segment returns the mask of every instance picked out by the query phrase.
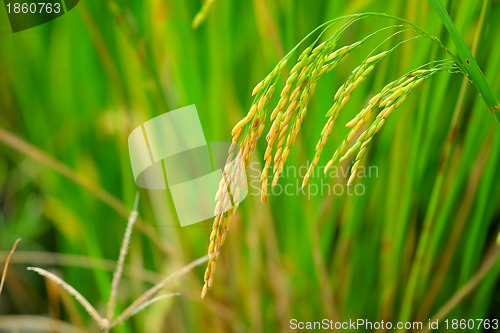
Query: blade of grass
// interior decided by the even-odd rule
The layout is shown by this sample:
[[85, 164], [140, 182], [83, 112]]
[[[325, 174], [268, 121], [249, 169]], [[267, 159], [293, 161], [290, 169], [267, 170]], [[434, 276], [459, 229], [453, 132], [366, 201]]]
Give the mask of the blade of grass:
[[108, 320], [102, 317], [92, 305], [88, 302], [86, 298], [79, 293], [79, 292], [66, 282], [54, 274], [44, 269], [36, 267], [29, 267], [26, 269], [33, 271], [46, 278], [51, 280], [62, 287], [78, 301], [85, 309], [101, 328], [105, 328], [108, 324]]
[[468, 47], [455, 26], [451, 18], [441, 2], [438, 0], [429, 0], [430, 3], [448, 31], [457, 49], [458, 54], [460, 58], [462, 67], [468, 74], [469, 77], [478, 90], [480, 95], [492, 112], [496, 120], [500, 125], [500, 105], [496, 99], [484, 75]]

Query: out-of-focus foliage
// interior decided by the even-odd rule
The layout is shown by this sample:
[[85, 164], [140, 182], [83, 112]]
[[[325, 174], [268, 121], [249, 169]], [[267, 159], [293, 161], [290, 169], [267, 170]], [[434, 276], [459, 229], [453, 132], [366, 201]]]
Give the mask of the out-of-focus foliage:
[[[326, 191], [328, 185], [345, 184], [346, 178], [313, 177], [305, 194], [299, 190], [302, 181], [291, 172], [280, 180], [281, 187], [292, 183], [293, 195], [269, 192], [268, 205], [260, 204], [259, 183], [250, 180], [250, 194], [240, 206], [219, 259], [214, 287], [203, 301], [199, 299], [204, 268], [199, 268], [170, 287], [183, 295], [152, 306], [115, 330], [119, 332], [272, 332], [288, 330], [291, 317], [305, 322], [326, 318], [344, 320], [361, 318], [396, 322], [409, 307], [404, 299], [416, 249], [425, 231], [430, 237], [422, 259], [422, 269], [410, 313], [413, 320], [428, 321], [478, 270], [490, 244], [496, 239], [500, 218], [500, 180], [496, 173], [500, 166], [500, 128], [468, 80], [459, 74], [439, 73], [416, 90], [388, 120], [366, 154], [364, 165], [376, 167], [371, 176], [354, 182], [363, 185], [363, 195], [352, 195], [353, 189], [338, 185], [336, 193]], [[251, 90], [297, 42], [320, 24], [335, 17], [371, 10], [403, 17], [439, 38], [453, 50], [447, 33], [426, 1], [283, 1], [215, 1], [202, 24], [194, 30], [191, 22], [203, 3], [199, 1], [148, 1], [81, 1], [72, 11], [45, 25], [12, 34], [4, 11], [0, 9], [0, 128], [13, 133], [83, 176], [131, 208], [136, 190], [128, 156], [127, 137], [131, 130], [146, 120], [182, 106], [196, 104], [207, 141], [230, 141], [232, 127], [247, 111], [252, 101]], [[117, 258], [126, 218], [85, 188], [1, 140], [0, 145], [0, 248], [5, 255], [16, 238], [24, 238], [13, 257], [0, 302], [0, 314], [36, 314], [58, 318], [91, 332], [97, 329], [85, 312], [67, 296], [26, 269], [27, 264], [53, 268], [101, 310], [108, 300], [113, 263]], [[134, 233], [117, 313], [165, 274], [206, 253], [212, 224], [210, 220], [181, 229], [171, 216], [153, 210], [152, 197], [142, 196], [140, 214], [143, 220]], [[500, 96], [500, 42], [500, 4], [496, 1], [449, 1], [448, 10], [484, 72], [496, 96]], [[383, 86], [418, 65], [447, 56], [434, 43], [421, 39], [406, 44], [387, 58], [353, 94], [339, 118], [319, 165], [325, 164], [347, 132], [344, 126]], [[294, 149], [287, 163], [305, 174], [336, 90], [379, 42], [368, 42], [319, 82]], [[499, 264], [495, 264], [475, 290], [454, 308], [449, 318], [491, 318], [499, 314]], [[369, 18], [350, 27], [341, 41], [347, 45], [393, 22]], [[263, 139], [253, 160], [260, 162], [266, 145]], [[154, 229], [155, 240], [143, 232], [144, 225]], [[54, 252], [82, 256], [67, 258], [50, 254]], [[90, 258], [100, 258], [99, 265], [91, 264]], [[430, 230], [421, 228], [427, 219]]]

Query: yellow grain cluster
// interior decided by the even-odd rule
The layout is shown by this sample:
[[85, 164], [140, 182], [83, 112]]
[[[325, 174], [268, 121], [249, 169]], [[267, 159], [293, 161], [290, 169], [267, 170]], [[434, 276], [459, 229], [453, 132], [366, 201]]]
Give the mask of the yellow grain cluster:
[[[209, 255], [217, 252], [224, 242], [228, 231], [230, 227], [231, 221], [238, 207], [240, 199], [240, 191], [245, 181], [246, 174], [243, 162], [243, 151], [233, 152], [237, 155], [235, 159], [230, 158], [233, 154], [229, 157], [224, 169], [223, 174], [215, 200], [216, 200], [215, 217], [210, 238], [210, 244], [208, 250]], [[201, 297], [203, 298], [212, 285], [217, 260], [217, 256], [214, 256], [209, 259], [204, 277], [204, 285], [202, 290]], [[231, 210], [224, 211], [226, 207], [232, 206]]]
[[[309, 101], [314, 92], [317, 81], [323, 74], [330, 71], [345, 58], [348, 54], [362, 44], [359, 42], [343, 47], [332, 52], [336, 42], [326, 41], [317, 46], [313, 49], [309, 46], [299, 57], [297, 63], [292, 69], [285, 85], [281, 93], [279, 101], [271, 116], [271, 120], [274, 120], [267, 136], [268, 145], [264, 156], [265, 164], [261, 176], [262, 185], [261, 200], [265, 204], [267, 200], [268, 174], [272, 163], [272, 170], [273, 176], [271, 186], [276, 185], [282, 172], [290, 150], [294, 144], [306, 114]], [[273, 149], [275, 152], [273, 157]]]
[[369, 73], [371, 73], [374, 68], [376, 63], [380, 61], [388, 55], [390, 51], [385, 51], [374, 56], [368, 58], [360, 65], [354, 69], [347, 80], [337, 91], [334, 97], [334, 101], [332, 106], [326, 115], [328, 119], [321, 133], [321, 136], [315, 148], [315, 155], [302, 182], [302, 188], [304, 188], [308, 182], [308, 181], [317, 165], [321, 156], [323, 150], [332, 131], [335, 122], [341, 110], [349, 99], [352, 93], [366, 78]]
[[[270, 117], [273, 122], [266, 137], [268, 144], [264, 157], [265, 163], [261, 176], [262, 183], [261, 202], [267, 202], [268, 172], [272, 164], [273, 179], [271, 185], [276, 185], [288, 156], [290, 149], [294, 144], [304, 118], [307, 112], [307, 106], [311, 97], [314, 93], [317, 80], [326, 72], [330, 71], [361, 43], [357, 42], [332, 52], [336, 42], [332, 38], [314, 47], [311, 45], [302, 52], [292, 69], [281, 92], [279, 100]], [[247, 115], [235, 125], [232, 131], [233, 148], [238, 147], [237, 157], [233, 163], [228, 159], [216, 198], [216, 215], [213, 225], [208, 253], [213, 254], [217, 252], [224, 242], [232, 220], [238, 206], [237, 200], [244, 171], [240, 169], [239, 165], [247, 166], [265, 126], [267, 107], [277, 84], [277, 79], [287, 63], [289, 57], [285, 57], [266, 78], [257, 84], [252, 92], [254, 100]], [[210, 259], [205, 272], [203, 289], [201, 294], [203, 298], [212, 286], [217, 259], [215, 255]], [[234, 204], [231, 210], [224, 212], [224, 208], [230, 203]]]
[[[283, 70], [287, 62], [287, 58], [284, 58], [266, 78], [257, 84], [252, 93], [254, 97], [254, 101], [247, 115], [240, 121], [235, 126], [232, 130], [232, 144], [229, 156], [224, 169], [223, 174], [216, 197], [215, 219], [213, 224], [208, 253], [212, 254], [216, 253], [223, 244], [232, 219], [237, 209], [239, 200], [239, 196], [243, 181], [243, 177], [246, 177], [245, 168], [248, 164], [255, 149], [258, 140], [264, 130], [267, 106], [273, 94], [279, 73]], [[217, 260], [217, 256], [212, 256], [208, 263], [204, 278], [204, 284], [201, 295], [203, 298], [212, 285]], [[231, 204], [232, 208], [228, 211], [224, 212], [224, 208]], [[237, 158], [232, 158], [235, 154]], [[236, 147], [240, 149], [233, 149]]]
[[[338, 158], [340, 164], [347, 158], [357, 152], [350, 174], [347, 184], [351, 185], [355, 178], [360, 163], [366, 153], [367, 148], [374, 136], [381, 128], [384, 124], [387, 117], [404, 102], [409, 93], [426, 79], [438, 71], [435, 67], [430, 69], [423, 69], [414, 71], [390, 83], [383, 88], [380, 93], [373, 97], [365, 108], [352, 119], [347, 125], [351, 130], [335, 152], [330, 160], [327, 164], [324, 171], [326, 174]], [[368, 121], [375, 110], [381, 109], [374, 121], [370, 124], [366, 130], [361, 133], [353, 145], [347, 150], [348, 145], [353, 141], [355, 136]]]
[[[306, 114], [309, 102], [314, 93], [317, 81], [323, 74], [332, 70], [348, 55], [362, 44], [364, 40], [334, 50], [338, 36], [334, 35], [324, 42], [307, 47], [300, 55], [291, 70], [270, 117], [272, 123], [266, 136], [267, 146], [264, 156], [265, 163], [261, 175], [262, 186], [261, 201], [266, 204], [269, 178], [272, 186], [276, 185], [282, 172], [291, 148], [294, 144]], [[282, 59], [269, 75], [256, 85], [252, 92], [254, 99], [248, 113], [232, 130], [232, 147], [229, 154], [237, 158], [228, 158], [216, 198], [216, 215], [213, 225], [208, 253], [215, 254], [223, 244], [238, 206], [241, 187], [246, 177], [245, 168], [248, 164], [265, 127], [268, 106], [280, 76], [290, 58], [290, 54]], [[374, 135], [380, 130], [388, 116], [403, 103], [409, 93], [424, 80], [439, 70], [452, 68], [444, 62], [429, 69], [416, 70], [389, 84], [370, 100], [367, 106], [346, 124], [351, 130], [335, 152], [325, 168], [325, 174], [337, 160], [341, 162], [351, 155], [356, 154], [348, 182], [349, 185], [354, 181], [358, 168]], [[328, 118], [316, 147], [315, 155], [303, 180], [303, 188], [307, 183], [318, 162], [340, 112], [349, 99], [352, 93], [366, 78], [373, 70], [376, 64], [391, 53], [393, 48], [368, 58], [355, 68], [347, 80], [336, 92], [332, 106], [326, 114]], [[204, 278], [202, 298], [212, 286], [217, 257], [213, 256], [209, 261]], [[367, 125], [375, 112], [379, 113], [371, 124]], [[232, 207], [227, 211], [223, 210], [228, 207]]]

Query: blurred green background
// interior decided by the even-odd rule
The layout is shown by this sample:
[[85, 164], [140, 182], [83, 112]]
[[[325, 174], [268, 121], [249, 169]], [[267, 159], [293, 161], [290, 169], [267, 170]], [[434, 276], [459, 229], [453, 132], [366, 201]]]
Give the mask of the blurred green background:
[[[195, 103], [208, 141], [230, 141], [231, 128], [250, 108], [252, 88], [306, 35], [323, 22], [339, 16], [368, 11], [383, 12], [405, 18], [434, 35], [454, 49], [443, 26], [426, 1], [371, 0], [307, 1], [263, 0], [241, 1], [216, 0], [197, 30], [190, 25], [202, 5], [202, 1], [81, 1], [73, 10], [51, 22], [13, 35], [3, 8], [0, 12], [0, 259], [2, 264], [16, 237], [23, 239], [14, 255], [0, 301], [0, 331], [3, 315], [26, 315], [19, 325], [39, 321], [41, 316], [61, 320], [90, 333], [99, 330], [82, 308], [59, 288], [26, 269], [29, 264], [51, 269], [79, 290], [101, 313], [105, 311], [112, 275], [126, 221], [137, 190], [130, 167], [126, 138], [133, 128], [162, 113]], [[424, 321], [438, 314], [445, 304], [450, 306], [445, 313], [446, 318], [500, 318], [500, 266], [496, 244], [500, 218], [500, 129], [469, 80], [458, 74], [440, 73], [424, 84], [391, 116], [372, 144], [364, 164], [378, 167], [378, 177], [357, 180], [365, 186], [364, 195], [271, 196], [265, 207], [254, 190], [240, 206], [220, 256], [213, 289], [204, 300], [199, 300], [204, 268], [200, 266], [168, 287], [168, 291], [179, 291], [181, 296], [160, 302], [113, 330], [117, 332], [268, 332], [289, 331], [289, 320], [312, 321], [326, 318], [344, 320], [361, 318], [396, 322], [401, 318]], [[141, 195], [140, 220], [133, 234], [124, 279], [120, 287], [118, 312], [164, 276], [206, 253], [212, 220], [181, 228], [170, 214], [158, 213], [147, 194]], [[445, 1], [448, 10], [484, 72], [496, 96], [500, 96], [500, 42], [500, 1]], [[379, 66], [372, 76], [353, 94], [340, 117], [319, 164], [325, 164], [346, 133], [345, 125], [386, 83], [427, 62], [447, 57], [445, 53], [427, 39], [407, 43]], [[288, 164], [301, 167], [311, 159], [335, 91], [378, 42], [371, 40], [320, 81]], [[347, 45], [395, 21], [371, 17], [352, 26], [341, 40]], [[413, 298], [405, 299], [416, 250], [424, 235], [429, 236]], [[312, 184], [345, 183], [345, 179], [314, 178]], [[252, 159], [261, 162], [265, 146], [262, 138]], [[281, 178], [280, 184], [296, 183], [296, 178]]]

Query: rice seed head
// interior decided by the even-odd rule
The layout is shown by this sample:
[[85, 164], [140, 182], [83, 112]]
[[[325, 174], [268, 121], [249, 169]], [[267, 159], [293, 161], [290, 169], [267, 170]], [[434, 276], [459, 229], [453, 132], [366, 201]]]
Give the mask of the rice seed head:
[[265, 103], [266, 105], [267, 100], [267, 96], [265, 95], [263, 95], [260, 99], [258, 103], [258, 108], [257, 108], [259, 112], [263, 110]]
[[[375, 96], [370, 102], [369, 110], [373, 110], [374, 106], [377, 102], [379, 107], [383, 107], [383, 109], [377, 116], [375, 120], [366, 131], [362, 134], [358, 140], [340, 160], [340, 162], [357, 150], [358, 150], [348, 181], [348, 185], [353, 184], [358, 167], [366, 152], [368, 146], [376, 133], [378, 133], [383, 126], [386, 120], [392, 113], [396, 109], [401, 105], [414, 87], [422, 83], [425, 79], [427, 75], [431, 75], [436, 72], [435, 68], [427, 71], [423, 70], [415, 71], [411, 74], [403, 77], [387, 85], [382, 89], [381, 93]], [[422, 77], [415, 75], [417, 71]], [[364, 114], [365, 120], [369, 114]], [[363, 123], [356, 122], [356, 128], [359, 124]], [[360, 117], [356, 115], [355, 119]]]
[[312, 45], [310, 46], [303, 50], [303, 51], [298, 58], [298, 62], [299, 62], [306, 58], [309, 54], [312, 49], [313, 46]]
[[276, 172], [278, 165], [279, 162], [281, 158], [282, 150], [284, 148], [280, 147], [279, 147], [276, 152], [274, 158], [274, 170], [272, 171]]
[[355, 116], [357, 117], [354, 118], [346, 124], [346, 127], [351, 128], [355, 126], [359, 121], [359, 117]]
[[309, 170], [308, 172], [303, 179], [302, 186], [301, 185], [302, 189], [304, 189], [307, 184], [310, 177], [310, 175]]
[[285, 162], [288, 156], [290, 149], [289, 145], [288, 147], [287, 145], [284, 150], [281, 158], [283, 164]]
[[324, 169], [324, 174], [326, 175], [332, 166], [334, 162], [333, 158], [332, 160], [329, 161], [326, 165]]
[[380, 60], [389, 54], [389, 51], [385, 51], [369, 58], [365, 61], [368, 65], [369, 64], [373, 62]]
[[353, 170], [355, 171], [352, 171], [348, 180], [347, 184], [348, 186], [352, 185], [353, 182], [355, 178], [357, 171], [358, 170]]
[[265, 181], [263, 180], [267, 178], [267, 175], [268, 171], [271, 161], [271, 157], [269, 154], [269, 156], [266, 160], [266, 161], [265, 165], [261, 174], [261, 181]]
[[339, 160], [339, 163], [341, 163], [345, 160], [351, 155], [355, 152], [361, 147], [362, 141], [358, 140]]
[[254, 96], [259, 92], [263, 85], [264, 81], [260, 81], [254, 88], [252, 92], [252, 96]]
[[326, 41], [323, 42], [317, 46], [316, 46], [312, 52], [313, 54], [317, 53], [322, 50], [325, 46], [326, 45]]
[[262, 180], [261, 198], [261, 202], [264, 204], [268, 203], [267, 202], [267, 192], [268, 182], [267, 177]]
[[232, 130], [231, 134], [234, 136], [239, 132], [242, 130], [243, 126], [244, 126], [250, 121], [245, 118], [244, 118], [238, 122]]
[[[267, 203], [269, 178], [272, 176], [271, 186], [275, 186], [278, 181], [306, 114], [309, 101], [315, 92], [316, 83], [324, 73], [331, 71], [351, 52], [364, 43], [366, 38], [333, 51], [339, 36], [335, 35], [319, 44], [313, 43], [304, 49], [293, 66], [280, 93], [280, 97], [270, 116], [272, 124], [266, 136], [267, 146], [264, 156], [265, 162], [260, 178], [262, 183], [261, 199], [262, 203]], [[404, 101], [409, 93], [424, 80], [437, 71], [447, 68], [443, 61], [430, 69], [418, 69], [389, 83], [376, 95], [371, 98], [368, 105], [345, 125], [351, 129], [326, 165], [325, 175], [336, 161], [342, 162], [348, 157], [356, 153], [348, 180], [348, 185], [352, 184], [373, 137], [383, 126], [386, 120]], [[238, 144], [239, 152], [235, 162], [241, 161], [246, 167], [256, 147], [257, 141], [265, 128], [267, 107], [278, 84], [277, 78], [284, 69], [291, 55], [286, 55], [265, 78], [256, 85], [252, 91], [254, 100], [248, 113], [231, 131], [233, 144], [230, 151]], [[369, 57], [353, 70], [348, 78], [335, 93], [334, 100], [326, 115], [328, 119], [317, 142], [315, 154], [302, 183], [302, 189], [306, 186], [316, 167], [338, 116], [352, 94], [375, 68], [376, 64], [391, 53], [392, 49]], [[209, 253], [215, 253], [223, 245], [238, 204], [229, 212], [221, 212], [222, 208], [231, 203], [231, 196], [235, 199], [239, 199], [240, 193], [238, 186], [232, 190], [222, 181], [216, 196], [216, 210], [219, 214], [215, 217], [208, 250]], [[216, 263], [216, 258], [211, 258], [204, 277], [204, 286], [202, 290], [203, 297], [212, 286]], [[230, 168], [226, 174], [239, 185], [238, 171]], [[369, 125], [368, 123], [377, 111], [377, 116]]]
[[275, 174], [272, 181], [272, 186], [275, 186], [277, 183], [279, 179], [280, 174], [279, 173], [275, 173]]

